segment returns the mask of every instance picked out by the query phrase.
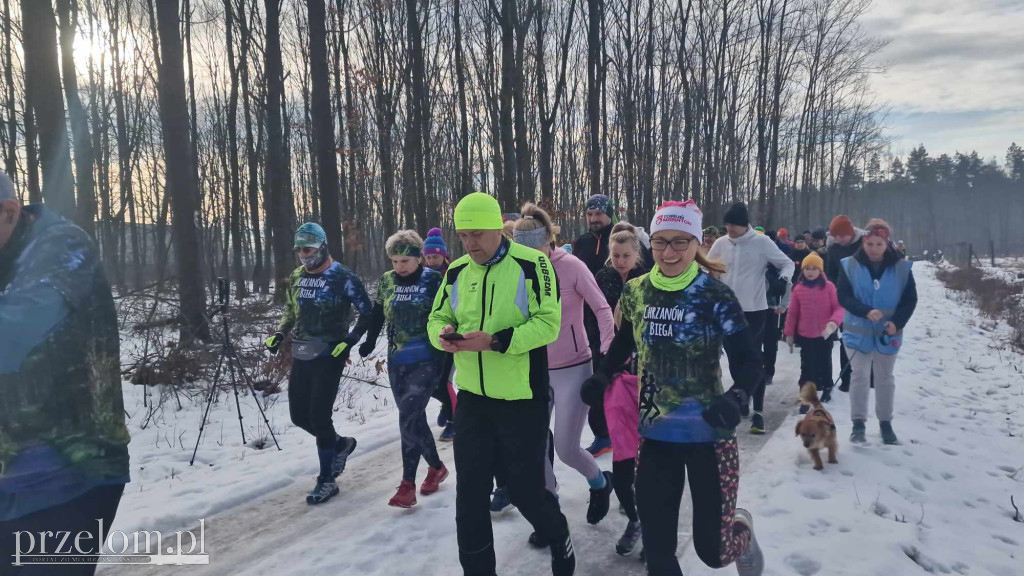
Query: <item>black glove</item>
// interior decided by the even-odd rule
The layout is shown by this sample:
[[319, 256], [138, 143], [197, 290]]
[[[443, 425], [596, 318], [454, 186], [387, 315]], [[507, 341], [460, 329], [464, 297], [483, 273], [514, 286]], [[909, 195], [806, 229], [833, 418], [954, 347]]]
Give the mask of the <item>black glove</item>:
[[265, 342], [265, 347], [272, 355], [276, 355], [278, 353], [280, 345], [284, 338], [283, 333], [279, 332], [275, 332], [275, 334], [268, 338]]
[[720, 429], [733, 429], [740, 423], [741, 419], [740, 407], [746, 403], [748, 399], [746, 392], [736, 389], [731, 389], [722, 395], [714, 399], [702, 413], [704, 420], [712, 427]]
[[601, 406], [603, 402], [603, 396], [606, 389], [610, 382], [609, 377], [602, 372], [598, 372], [584, 381], [581, 387], [580, 394], [581, 400], [589, 406]]
[[375, 343], [368, 340], [361, 344], [358, 351], [361, 358], [365, 358], [373, 352], [375, 348]]

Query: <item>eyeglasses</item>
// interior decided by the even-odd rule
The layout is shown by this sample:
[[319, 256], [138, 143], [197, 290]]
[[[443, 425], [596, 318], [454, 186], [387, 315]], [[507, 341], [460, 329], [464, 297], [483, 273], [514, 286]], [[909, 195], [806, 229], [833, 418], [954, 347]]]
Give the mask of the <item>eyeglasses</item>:
[[655, 251], [664, 251], [670, 244], [674, 251], [682, 252], [687, 250], [691, 242], [695, 241], [695, 239], [681, 238], [675, 238], [670, 241], [658, 238], [652, 238], [650, 242], [651, 244], [651, 249]]

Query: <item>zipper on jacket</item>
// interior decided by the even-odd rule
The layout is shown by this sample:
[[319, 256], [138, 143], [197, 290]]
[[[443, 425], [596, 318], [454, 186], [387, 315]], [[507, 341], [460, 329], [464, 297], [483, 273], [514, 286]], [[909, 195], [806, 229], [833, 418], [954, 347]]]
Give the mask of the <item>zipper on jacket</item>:
[[[488, 266], [482, 282], [483, 287], [482, 291], [481, 312], [481, 317], [479, 330], [483, 331], [485, 319], [488, 314], [487, 312], [487, 280], [491, 267]], [[481, 395], [486, 396], [484, 380], [483, 361], [482, 351], [478, 353], [478, 361]], [[492, 306], [493, 304], [493, 289], [492, 291]]]
[[487, 315], [493, 315], [494, 291], [493, 286], [492, 289], [490, 303], [488, 313]]
[[574, 325], [570, 325], [572, 337], [574, 345], [574, 349], [577, 353], [579, 352], [577, 340], [574, 328]]

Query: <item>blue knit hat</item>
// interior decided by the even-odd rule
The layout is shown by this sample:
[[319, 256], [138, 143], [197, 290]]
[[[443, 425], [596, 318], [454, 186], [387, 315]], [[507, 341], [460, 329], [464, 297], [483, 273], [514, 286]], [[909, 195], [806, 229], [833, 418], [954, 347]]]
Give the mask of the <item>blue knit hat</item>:
[[447, 246], [442, 235], [442, 231], [438, 228], [432, 228], [428, 233], [427, 237], [424, 242], [423, 255], [429, 255], [434, 254], [446, 257], [448, 256]]
[[614, 204], [608, 196], [601, 194], [595, 194], [588, 198], [585, 206], [585, 210], [600, 210], [606, 213], [611, 219], [614, 224], [617, 220]]

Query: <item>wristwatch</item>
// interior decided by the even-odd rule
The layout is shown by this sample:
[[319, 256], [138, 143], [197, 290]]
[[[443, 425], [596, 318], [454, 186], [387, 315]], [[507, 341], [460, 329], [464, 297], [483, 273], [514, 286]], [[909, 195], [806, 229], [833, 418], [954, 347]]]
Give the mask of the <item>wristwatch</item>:
[[491, 351], [502, 353], [501, 347], [501, 344], [498, 338], [492, 335], [491, 338], [492, 338], [489, 347]]

